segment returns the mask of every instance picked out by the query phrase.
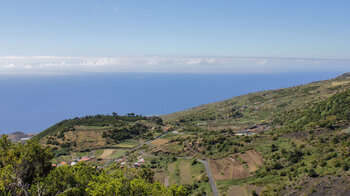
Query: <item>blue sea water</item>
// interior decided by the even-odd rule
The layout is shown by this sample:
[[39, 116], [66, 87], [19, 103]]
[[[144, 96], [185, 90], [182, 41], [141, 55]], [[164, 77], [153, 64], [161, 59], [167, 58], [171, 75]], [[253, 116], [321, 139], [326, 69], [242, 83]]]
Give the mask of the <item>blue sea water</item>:
[[334, 78], [342, 73], [316, 73], [260, 74], [156, 74], [134, 73], [112, 74], [91, 74], [56, 76], [8, 76], [0, 75], [0, 134], [21, 131], [28, 133], [37, 133], [62, 120], [79, 116], [98, 114], [110, 114], [114, 112], [125, 114], [131, 112], [144, 115], [161, 115], [183, 110], [203, 104], [219, 101], [252, 92], [264, 90], [288, 87], [315, 81]]

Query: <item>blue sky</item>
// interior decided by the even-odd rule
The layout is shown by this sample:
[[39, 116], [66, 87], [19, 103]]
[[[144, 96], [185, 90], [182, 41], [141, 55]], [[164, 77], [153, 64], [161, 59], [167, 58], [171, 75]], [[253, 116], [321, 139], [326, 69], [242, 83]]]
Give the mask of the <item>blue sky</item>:
[[[215, 72], [218, 62], [226, 62], [218, 69], [224, 72], [256, 72], [258, 65], [264, 73], [272, 70], [283, 71], [297, 70], [310, 64], [309, 68], [300, 71], [311, 71], [319, 64], [322, 71], [332, 70], [348, 72], [350, 55], [350, 2], [343, 0], [332, 1], [318, 0], [243, 0], [239, 1], [231, 0], [125, 0], [121, 1], [97, 0], [21, 0], [3, 0], [0, 7], [0, 58], [0, 73], [49, 73], [83, 71], [89, 64], [86, 59], [99, 58], [95, 62], [103, 64], [102, 68], [95, 67], [87, 70], [94, 72], [116, 71], [133, 71], [152, 72], [159, 69], [165, 72]], [[308, 58], [308, 63], [294, 67], [295, 62]], [[284, 59], [272, 65], [268, 66], [271, 58]], [[208, 64], [207, 58], [216, 58]], [[152, 67], [140, 66], [149, 63]], [[176, 63], [168, 59], [177, 58]], [[211, 69], [205, 68], [210, 63]], [[124, 57], [124, 61], [120, 61], [120, 57]], [[141, 57], [148, 59], [139, 61]], [[252, 61], [251, 65], [245, 61]], [[192, 62], [197, 62], [195, 67]]]

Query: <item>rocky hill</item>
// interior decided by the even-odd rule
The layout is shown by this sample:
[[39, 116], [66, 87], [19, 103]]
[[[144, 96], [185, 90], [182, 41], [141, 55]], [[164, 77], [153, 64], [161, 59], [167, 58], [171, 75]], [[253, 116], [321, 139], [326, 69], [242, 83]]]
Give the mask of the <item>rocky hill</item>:
[[15, 143], [20, 142], [24, 143], [25, 142], [35, 136], [37, 134], [26, 134], [22, 132], [15, 132], [13, 133], [8, 135], [8, 139], [13, 142]]

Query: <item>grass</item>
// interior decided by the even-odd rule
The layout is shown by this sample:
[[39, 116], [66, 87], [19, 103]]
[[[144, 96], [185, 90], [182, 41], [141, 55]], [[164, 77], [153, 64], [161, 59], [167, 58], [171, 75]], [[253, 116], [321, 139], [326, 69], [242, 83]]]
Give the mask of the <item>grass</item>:
[[73, 157], [79, 158], [80, 157], [89, 156], [90, 154], [90, 152], [75, 152], [77, 153], [72, 153], [73, 155]]
[[114, 145], [114, 147], [125, 148], [132, 148], [137, 146], [138, 144], [139, 146], [139, 142], [137, 140], [131, 139], [129, 140], [125, 140], [124, 142]]
[[117, 152], [116, 152], [109, 157], [114, 159], [117, 158], [118, 158], [125, 154], [126, 151], [127, 153], [127, 150], [119, 150], [118, 148]]
[[191, 184], [193, 181], [191, 164], [191, 160], [183, 159], [178, 159], [177, 161], [173, 162], [168, 165], [168, 173], [170, 177], [170, 184], [178, 183], [183, 184]]
[[[195, 177], [206, 173], [204, 165], [199, 162], [197, 162], [197, 163], [191, 166], [192, 175], [195, 176]], [[192, 161], [195, 159], [190, 159], [192, 165]]]
[[194, 179], [193, 178], [192, 170], [191, 165], [191, 160], [184, 159], [180, 159], [179, 162], [179, 166], [181, 181], [182, 184], [187, 184], [192, 183]]
[[176, 184], [180, 182], [180, 177], [177, 172], [178, 170], [178, 162], [176, 161], [177, 162], [173, 162], [169, 164], [168, 163], [167, 171], [168, 169], [168, 174], [170, 178], [169, 180], [169, 184]]
[[234, 185], [238, 185], [253, 184], [260, 185], [269, 184], [275, 182], [276, 182], [281, 179], [281, 176], [275, 175], [268, 175], [260, 178], [256, 178], [255, 176], [246, 177], [248, 178], [236, 179], [224, 180], [216, 181], [217, 185], [221, 188], [222, 187], [226, 187]]
[[170, 152], [174, 154], [180, 154], [183, 150], [183, 145], [178, 145], [177, 141], [176, 143], [175, 143], [168, 145], [164, 146], [164, 150], [165, 149]]
[[97, 149], [99, 150], [95, 150], [94, 155], [96, 157], [97, 157], [101, 156], [104, 150], [105, 149]]

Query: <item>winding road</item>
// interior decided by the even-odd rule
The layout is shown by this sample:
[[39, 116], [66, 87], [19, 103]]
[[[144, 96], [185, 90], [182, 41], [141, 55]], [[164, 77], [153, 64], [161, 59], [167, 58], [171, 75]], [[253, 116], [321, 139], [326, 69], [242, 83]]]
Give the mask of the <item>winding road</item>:
[[197, 160], [202, 163], [205, 167], [206, 172], [209, 179], [209, 182], [214, 196], [219, 196], [219, 193], [214, 180], [209, 164], [210, 163], [206, 160]]

